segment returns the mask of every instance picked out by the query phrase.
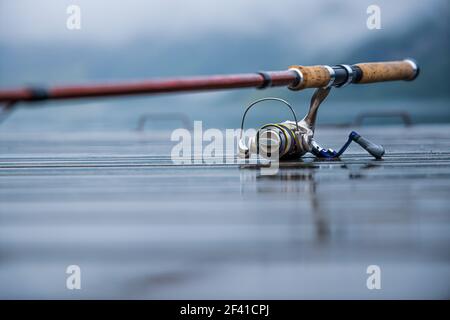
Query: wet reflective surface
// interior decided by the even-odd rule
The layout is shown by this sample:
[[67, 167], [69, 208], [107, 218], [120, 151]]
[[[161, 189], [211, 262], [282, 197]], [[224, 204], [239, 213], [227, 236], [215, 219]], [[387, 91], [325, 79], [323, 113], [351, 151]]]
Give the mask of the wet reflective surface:
[[[223, 164], [174, 165], [169, 156], [173, 145], [168, 134], [161, 132], [82, 134], [76, 133], [31, 135], [1, 134], [0, 146], [0, 298], [288, 298], [450, 298], [450, 126], [435, 126], [364, 128], [360, 133], [385, 146], [386, 155], [383, 161], [374, 160], [357, 146], [352, 146], [341, 161], [317, 161], [310, 157], [302, 161], [284, 163], [276, 176], [265, 176], [255, 165]], [[348, 129], [319, 129], [316, 137], [324, 146], [337, 147], [347, 138]], [[82, 290], [67, 290], [65, 268], [73, 264], [80, 265], [82, 274]], [[382, 290], [368, 290], [366, 268], [370, 265], [380, 265]]]

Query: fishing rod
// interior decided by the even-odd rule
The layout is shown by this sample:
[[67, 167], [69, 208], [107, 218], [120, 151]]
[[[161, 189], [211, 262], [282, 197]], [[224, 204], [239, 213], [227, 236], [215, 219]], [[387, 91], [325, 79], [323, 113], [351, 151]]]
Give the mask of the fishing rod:
[[332, 87], [340, 88], [352, 84], [366, 84], [379, 82], [403, 80], [410, 81], [415, 79], [419, 73], [419, 66], [412, 58], [399, 61], [360, 63], [352, 65], [341, 64], [333, 66], [323, 65], [307, 66], [293, 65], [283, 71], [260, 71], [255, 73], [207, 76], [187, 77], [148, 80], [137, 82], [48, 87], [30, 87], [7, 90], [0, 90], [0, 103], [4, 103], [3, 112], [7, 113], [19, 102], [31, 102], [53, 100], [148, 94], [155, 94], [245, 88], [254, 88], [261, 89], [285, 86], [294, 91], [312, 88], [317, 88], [312, 98], [308, 114], [299, 122], [294, 111], [289, 103], [279, 98], [267, 98], [258, 100], [250, 105], [243, 115], [241, 129], [243, 129], [246, 114], [255, 104], [269, 100], [281, 102], [288, 106], [294, 115], [295, 122], [287, 121], [283, 123], [267, 125], [258, 130], [257, 134], [246, 143], [241, 131], [241, 138], [239, 142], [239, 151], [241, 156], [247, 158], [252, 154], [260, 155], [262, 150], [265, 156], [270, 157], [276, 154], [282, 159], [297, 158], [309, 152], [320, 158], [338, 158], [353, 140], [376, 158], [381, 158], [384, 153], [384, 148], [373, 143], [354, 132], [350, 134], [347, 142], [338, 152], [323, 148], [313, 139], [315, 123], [319, 106], [328, 95]]
[[406, 59], [402, 61], [371, 63], [361, 63], [353, 65], [338, 65], [330, 67], [325, 65], [309, 66], [291, 66], [285, 71], [266, 71], [244, 74], [204, 76], [148, 80], [138, 82], [82, 85], [71, 86], [41, 87], [29, 87], [7, 90], [0, 90], [0, 102], [7, 103], [83, 98], [146, 94], [154, 94], [199, 91], [205, 91], [225, 89], [249, 88], [253, 87], [260, 89], [285, 86], [294, 91], [309, 88], [332, 87], [339, 87], [351, 84], [361, 84], [399, 80], [413, 80], [418, 74], [418, 65], [411, 59]]

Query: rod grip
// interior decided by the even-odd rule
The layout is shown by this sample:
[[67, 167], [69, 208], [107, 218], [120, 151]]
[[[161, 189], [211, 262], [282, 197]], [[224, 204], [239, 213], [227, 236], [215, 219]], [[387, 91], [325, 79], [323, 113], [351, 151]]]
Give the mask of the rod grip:
[[290, 86], [289, 89], [294, 90], [300, 90], [308, 88], [317, 88], [326, 87], [330, 82], [331, 76], [329, 71], [326, 67], [321, 65], [309, 66], [292, 65], [288, 69], [296, 71], [300, 75], [298, 83], [294, 86]]
[[292, 90], [300, 90], [310, 88], [320, 88], [333, 86], [338, 87], [344, 86], [353, 83], [360, 83], [360, 84], [402, 80], [410, 81], [415, 79], [419, 73], [419, 68], [416, 62], [412, 59], [407, 59], [400, 61], [379, 62], [369, 63], [361, 63], [350, 66], [348, 65], [337, 65], [332, 67], [325, 65], [306, 66], [294, 65], [289, 67], [289, 70], [296, 72], [297, 76], [297, 81], [288, 87]]
[[411, 59], [406, 59], [402, 61], [379, 62], [373, 63], [363, 63], [355, 64], [353, 67], [359, 68], [361, 71], [360, 79], [355, 79], [355, 83], [360, 83], [360, 84], [380, 82], [388, 81], [405, 80], [409, 81], [414, 79], [417, 77], [419, 70], [417, 63]]

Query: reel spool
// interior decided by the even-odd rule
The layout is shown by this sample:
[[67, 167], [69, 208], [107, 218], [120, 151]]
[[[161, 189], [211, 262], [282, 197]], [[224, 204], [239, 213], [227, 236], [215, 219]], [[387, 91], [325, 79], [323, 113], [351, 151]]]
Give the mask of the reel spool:
[[[261, 155], [267, 158], [272, 158], [275, 156], [281, 159], [291, 159], [300, 157], [309, 151], [309, 146], [301, 144], [305, 139], [301, 136], [306, 133], [299, 125], [295, 112], [290, 104], [286, 101], [282, 99], [273, 97], [268, 97], [257, 100], [250, 104], [245, 111], [242, 118], [241, 125], [240, 139], [238, 144], [239, 152], [239, 156], [243, 158], [249, 158], [251, 154]], [[248, 112], [252, 107], [259, 103], [265, 101], [276, 101], [282, 103], [288, 107], [293, 115], [294, 121], [286, 121], [282, 123], [271, 124], [267, 124], [261, 127], [257, 132], [256, 136], [249, 138], [248, 145], [243, 137], [245, 119]]]

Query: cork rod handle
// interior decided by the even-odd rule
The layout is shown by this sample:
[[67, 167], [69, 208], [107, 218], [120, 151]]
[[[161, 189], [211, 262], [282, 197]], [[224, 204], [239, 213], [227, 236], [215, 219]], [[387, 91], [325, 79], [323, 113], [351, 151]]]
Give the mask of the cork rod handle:
[[413, 59], [406, 59], [402, 61], [376, 62], [372, 63], [361, 63], [353, 65], [344, 65], [328, 66], [324, 65], [306, 66], [294, 65], [289, 67], [289, 70], [294, 71], [298, 76], [298, 80], [295, 84], [288, 87], [293, 90], [300, 90], [309, 88], [340, 87], [350, 84], [365, 84], [379, 82], [403, 80], [409, 81], [415, 79], [420, 71], [417, 64]]
[[354, 65], [362, 71], [361, 79], [357, 82], [362, 84], [367, 83], [371, 83], [388, 81], [405, 80], [413, 80], [416, 76], [418, 71], [417, 64], [411, 60], [407, 59], [402, 61], [382, 62], [370, 63], [361, 63]]

